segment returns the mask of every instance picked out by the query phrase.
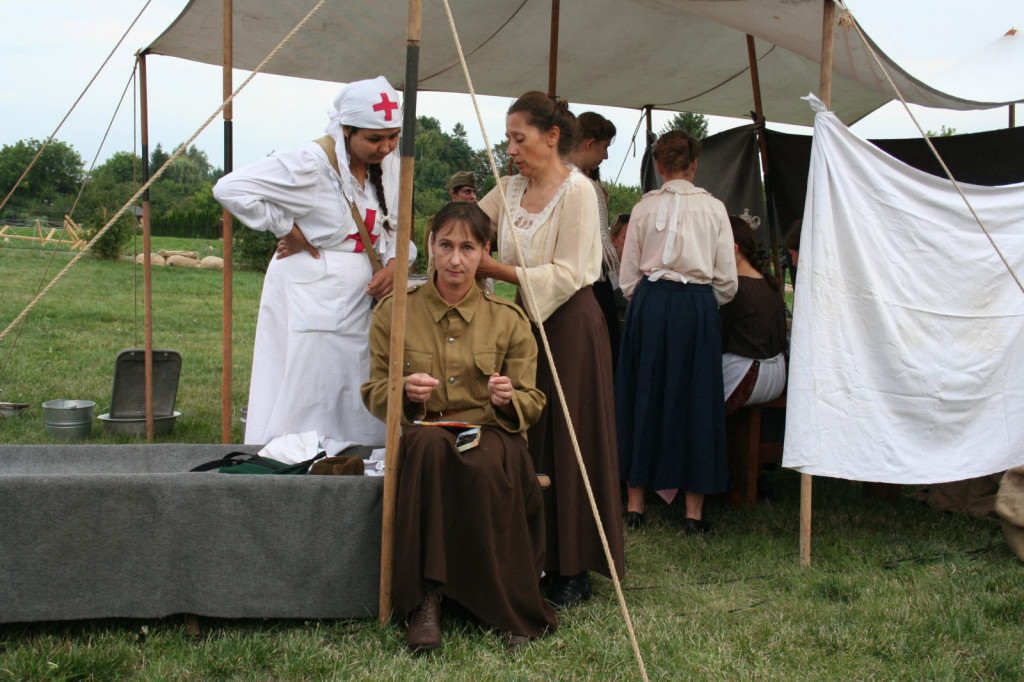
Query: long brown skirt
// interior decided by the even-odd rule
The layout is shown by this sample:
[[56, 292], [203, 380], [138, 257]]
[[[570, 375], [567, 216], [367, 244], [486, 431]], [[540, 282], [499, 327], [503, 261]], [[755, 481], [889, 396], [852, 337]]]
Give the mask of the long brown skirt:
[[[578, 292], [547, 319], [544, 325], [579, 446], [619, 578], [624, 575], [623, 528], [616, 442], [613, 381], [608, 332], [604, 317], [589, 286]], [[610, 578], [610, 573], [554, 382], [550, 367], [538, 330], [534, 328], [538, 346], [537, 386], [548, 398], [539, 420], [528, 432], [530, 454], [537, 471], [551, 476], [551, 487], [544, 492], [547, 544], [546, 572], [568, 576], [590, 569]]]
[[394, 612], [405, 621], [423, 599], [423, 580], [434, 581], [440, 593], [499, 630], [536, 638], [557, 625], [556, 613], [540, 594], [539, 580], [544, 560], [544, 528], [542, 493], [523, 438], [494, 427], [483, 427], [480, 445], [463, 453], [456, 450], [454, 434], [439, 426], [406, 427], [401, 443], [401, 460], [398, 480], [393, 579]]

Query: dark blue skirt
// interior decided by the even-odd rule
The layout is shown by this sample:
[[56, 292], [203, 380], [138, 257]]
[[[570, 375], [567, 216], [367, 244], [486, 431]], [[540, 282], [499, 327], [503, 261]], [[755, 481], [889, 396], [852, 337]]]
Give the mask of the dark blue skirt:
[[721, 325], [717, 304], [710, 285], [688, 284], [664, 280], [652, 282], [645, 277], [640, 283], [629, 306], [622, 337], [615, 390], [620, 477], [634, 487], [643, 485], [653, 490], [678, 489], [697, 493], [714, 494], [726, 491], [728, 479], [726, 455]]

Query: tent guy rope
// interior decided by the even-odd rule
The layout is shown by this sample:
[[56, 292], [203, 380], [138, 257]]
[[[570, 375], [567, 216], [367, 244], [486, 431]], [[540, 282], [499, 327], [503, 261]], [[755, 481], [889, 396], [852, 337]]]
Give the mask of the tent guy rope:
[[267, 56], [250, 74], [246, 79], [208, 118], [188, 140], [181, 144], [165, 162], [108, 221], [85, 246], [82, 250], [71, 259], [68, 263], [4, 330], [0, 334], [0, 340], [6, 337], [14, 327], [22, 321], [37, 304], [115, 223], [143, 194], [155, 182], [174, 160], [181, 156], [210, 124], [265, 67], [324, 4], [327, 0], [320, 0], [317, 4]]
[[[641, 654], [632, 622], [612, 556], [577, 438], [545, 330], [543, 322], [538, 320], [537, 325], [549, 363], [563, 413], [567, 422], [574, 451], [615, 590], [624, 619], [632, 648], [639, 667], [642, 679], [646, 682], [648, 678], [643, 658]], [[449, 0], [443, 0], [453, 38], [483, 138], [492, 172], [497, 183], [499, 175], [491, 146], [478, 104], [476, 95], [449, 4]], [[527, 269], [523, 268], [523, 287], [533, 309], [538, 310], [537, 305]], [[498, 182], [494, 188], [500, 192], [507, 216], [513, 214], [502, 185]], [[517, 251], [521, 252], [517, 231], [511, 230]]]
[[112, 57], [150, 4], [151, 0], [147, 0], [145, 4], [125, 31], [110, 52], [53, 132], [41, 146], [22, 174], [0, 204], [0, 211], [4, 208], [16, 189], [18, 188], [44, 151], [60, 130]]
[[848, 9], [838, 17], [837, 24], [840, 28], [854, 28], [875, 61], [929, 148], [964, 202], [967, 208], [984, 234], [1020, 290], [1024, 293], [1024, 285], [1018, 277], [963, 191], [961, 185], [954, 177], [952, 173], [934, 146], [928, 134], [924, 131], [908, 105], [902, 93], [894, 82], [864, 34], [852, 13]]

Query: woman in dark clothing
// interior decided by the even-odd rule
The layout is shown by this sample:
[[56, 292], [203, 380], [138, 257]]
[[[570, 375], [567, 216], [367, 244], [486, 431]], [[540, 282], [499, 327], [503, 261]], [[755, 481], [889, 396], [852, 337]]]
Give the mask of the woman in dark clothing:
[[744, 405], [768, 402], [782, 394], [786, 383], [786, 311], [785, 304], [773, 278], [765, 276], [765, 264], [757, 248], [753, 230], [742, 218], [732, 215], [730, 219], [735, 244], [738, 290], [733, 300], [721, 307], [723, 346], [723, 369], [726, 415], [733, 413]]

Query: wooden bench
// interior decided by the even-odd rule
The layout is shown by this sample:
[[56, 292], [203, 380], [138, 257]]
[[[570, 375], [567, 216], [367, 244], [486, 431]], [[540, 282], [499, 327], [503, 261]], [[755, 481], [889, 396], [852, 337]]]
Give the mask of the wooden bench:
[[726, 418], [727, 457], [730, 480], [730, 488], [727, 494], [727, 504], [731, 507], [748, 507], [756, 504], [758, 479], [762, 463], [781, 463], [783, 446], [782, 440], [767, 442], [761, 441], [761, 431], [763, 412], [769, 409], [786, 409], [786, 393], [767, 403], [744, 406]]

